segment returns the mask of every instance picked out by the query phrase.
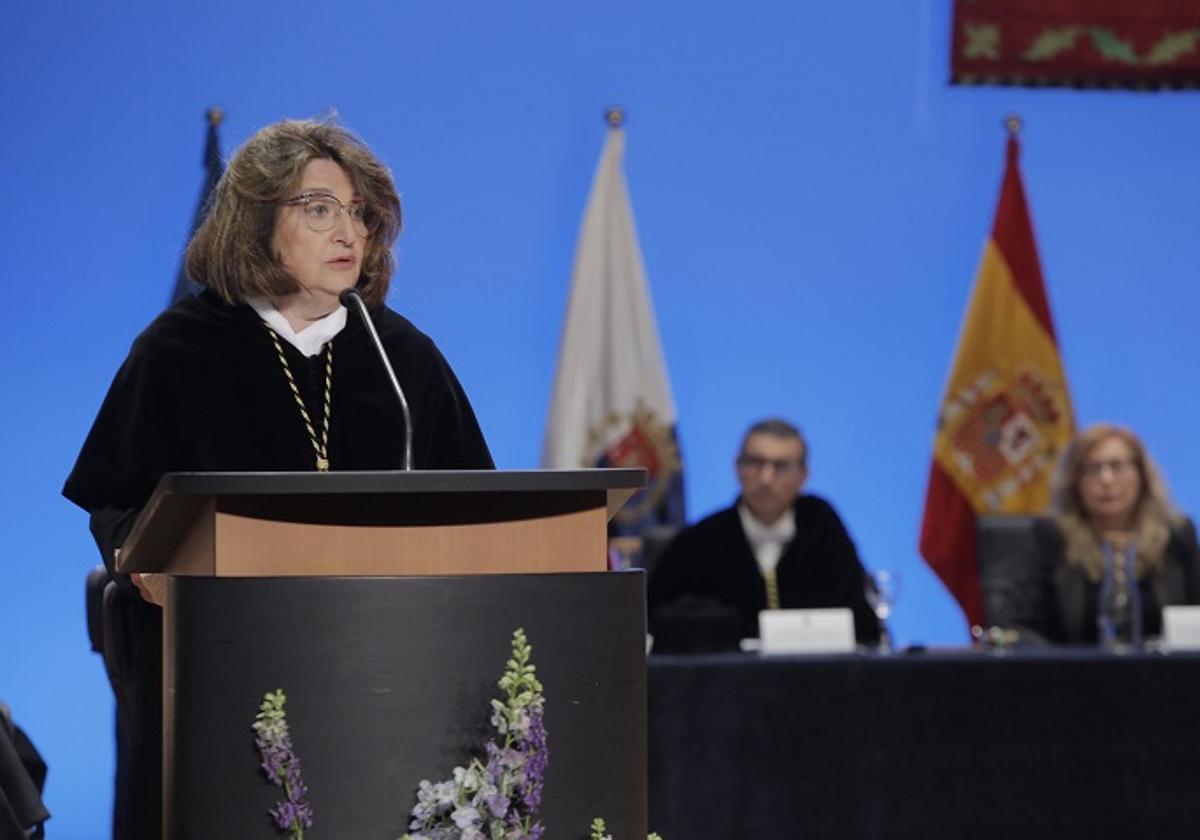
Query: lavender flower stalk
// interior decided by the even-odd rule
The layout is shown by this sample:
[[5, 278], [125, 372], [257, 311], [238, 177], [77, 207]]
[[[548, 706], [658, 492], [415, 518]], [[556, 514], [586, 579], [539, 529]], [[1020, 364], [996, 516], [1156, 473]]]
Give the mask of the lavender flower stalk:
[[544, 828], [537, 819], [548, 758], [544, 720], [544, 692], [531, 660], [532, 650], [521, 628], [513, 633], [511, 657], [498, 684], [503, 697], [491, 700], [491, 723], [503, 740], [490, 740], [485, 746], [485, 761], [476, 756], [466, 767], [455, 767], [452, 779], [435, 784], [422, 780], [417, 791], [418, 802], [411, 812], [410, 832], [400, 840], [543, 840]]
[[[607, 829], [604, 819], [599, 818], [594, 818], [590, 828], [591, 833], [588, 840], [613, 840], [612, 835], [606, 833]], [[647, 836], [647, 840], [662, 840], [661, 836], [656, 833], [651, 833]]]
[[284, 799], [276, 803], [268, 812], [279, 832], [288, 833], [293, 840], [303, 840], [305, 830], [313, 825], [313, 811], [305, 799], [307, 789], [302, 779], [300, 761], [294, 752], [284, 709], [286, 696], [281, 689], [265, 694], [252, 727], [256, 734], [255, 741], [261, 761], [260, 766], [270, 781], [284, 789]]

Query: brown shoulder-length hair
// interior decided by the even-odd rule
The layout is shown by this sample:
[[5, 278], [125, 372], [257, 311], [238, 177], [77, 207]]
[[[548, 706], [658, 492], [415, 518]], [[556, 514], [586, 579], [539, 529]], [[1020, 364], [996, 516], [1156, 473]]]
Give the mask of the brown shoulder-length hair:
[[356, 285], [369, 306], [383, 304], [394, 268], [393, 245], [401, 229], [401, 205], [389, 171], [360, 138], [331, 121], [284, 120], [260, 129], [234, 154], [211, 197], [207, 216], [187, 247], [185, 269], [195, 281], [213, 290], [229, 303], [243, 303], [248, 296], [276, 298], [298, 291], [298, 283], [283, 267], [270, 246], [280, 202], [292, 196], [308, 163], [324, 158], [340, 164], [373, 219], [374, 231], [366, 241], [362, 269]]
[[1174, 507], [1161, 474], [1139, 437], [1128, 428], [1108, 423], [1097, 423], [1078, 433], [1067, 449], [1059, 465], [1053, 484], [1053, 512], [1064, 537], [1066, 561], [1081, 568], [1091, 580], [1098, 581], [1104, 574], [1104, 560], [1100, 536], [1090, 521], [1079, 489], [1086, 459], [1094, 448], [1110, 438], [1118, 438], [1130, 447], [1140, 478], [1140, 492], [1135, 508], [1136, 572], [1138, 576], [1160, 569], [1172, 529], [1179, 524], [1181, 516]]

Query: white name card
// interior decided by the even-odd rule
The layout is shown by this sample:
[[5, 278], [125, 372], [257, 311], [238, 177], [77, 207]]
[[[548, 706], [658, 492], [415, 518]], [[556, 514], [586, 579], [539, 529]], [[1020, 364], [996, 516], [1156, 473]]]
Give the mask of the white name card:
[[1163, 610], [1163, 640], [1165, 649], [1169, 651], [1193, 651], [1200, 650], [1200, 606], [1165, 606]]
[[852, 610], [844, 608], [771, 610], [760, 612], [759, 619], [761, 650], [764, 654], [824, 653], [846, 653], [855, 651], [855, 636]]

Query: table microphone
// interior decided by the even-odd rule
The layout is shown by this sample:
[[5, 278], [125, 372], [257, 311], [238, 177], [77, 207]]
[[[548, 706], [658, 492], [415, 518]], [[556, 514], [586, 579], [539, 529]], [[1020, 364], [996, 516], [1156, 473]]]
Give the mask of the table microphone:
[[[356, 308], [373, 342], [397, 397], [401, 408], [405, 425], [403, 463], [403, 470], [412, 470], [412, 453], [413, 423], [405, 395], [401, 387], [359, 291], [355, 288], [348, 288], [341, 292], [338, 299], [341, 305], [347, 308]], [[355, 306], [351, 307], [350, 301], [354, 301]]]

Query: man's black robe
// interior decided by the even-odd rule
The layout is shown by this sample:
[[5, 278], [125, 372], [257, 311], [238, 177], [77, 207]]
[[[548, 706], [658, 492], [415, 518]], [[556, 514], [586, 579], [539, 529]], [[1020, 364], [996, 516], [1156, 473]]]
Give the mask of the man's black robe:
[[[209, 291], [181, 300], [153, 321], [136, 340], [113, 382], [62, 493], [91, 514], [91, 528], [106, 564], [121, 590], [107, 595], [105, 658], [118, 700], [118, 727], [125, 731], [119, 760], [115, 835], [124, 838], [158, 837], [161, 832], [161, 610], [142, 601], [125, 576], [115, 574], [113, 555], [163, 473], [186, 471], [310, 471], [316, 468], [314, 449], [268, 331], [252, 307], [228, 305]], [[380, 306], [371, 315], [407, 398], [413, 419], [413, 466], [417, 469], [480, 469], [494, 466], [484, 439], [461, 385], [432, 341], [399, 314]], [[399, 469], [403, 462], [404, 420], [396, 397], [369, 335], [355, 313], [350, 311], [345, 328], [332, 340], [333, 366], [328, 451], [331, 470]], [[323, 416], [325, 354], [307, 358], [288, 343], [280, 342], [315, 428]]]
[[[766, 608], [766, 586], [735, 506], [718, 512], [683, 530], [666, 548], [651, 574], [648, 593], [651, 633], [656, 629], [656, 611], [689, 596], [710, 599], [737, 610], [742, 637], [758, 637], [758, 613]], [[795, 537], [787, 544], [775, 568], [781, 608], [812, 608], [849, 607], [853, 612], [857, 641], [872, 645], [880, 640], [880, 625], [865, 599], [866, 578], [852, 540], [831, 504], [815, 495], [798, 496], [793, 506], [796, 528]]]

